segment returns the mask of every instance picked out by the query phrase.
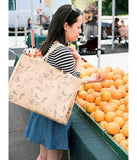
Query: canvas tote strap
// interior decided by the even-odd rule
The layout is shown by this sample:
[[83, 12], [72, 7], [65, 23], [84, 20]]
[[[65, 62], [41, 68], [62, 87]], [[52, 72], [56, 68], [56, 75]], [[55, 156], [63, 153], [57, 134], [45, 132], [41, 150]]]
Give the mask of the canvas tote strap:
[[64, 44], [59, 43], [55, 43], [49, 50], [46, 55], [41, 58], [41, 60], [43, 60], [47, 61], [50, 54], [58, 47]]

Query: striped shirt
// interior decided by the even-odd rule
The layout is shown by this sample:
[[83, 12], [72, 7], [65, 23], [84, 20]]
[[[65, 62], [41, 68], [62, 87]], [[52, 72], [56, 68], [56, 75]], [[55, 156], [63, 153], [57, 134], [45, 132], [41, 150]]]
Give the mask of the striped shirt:
[[[74, 64], [74, 58], [71, 52], [67, 46], [63, 45], [62, 45], [58, 47], [49, 55], [48, 60], [47, 62], [49, 63], [56, 68], [64, 71], [64, 73], [68, 72], [74, 76], [76, 76], [76, 74]], [[51, 48], [53, 44], [52, 44], [50, 48]]]

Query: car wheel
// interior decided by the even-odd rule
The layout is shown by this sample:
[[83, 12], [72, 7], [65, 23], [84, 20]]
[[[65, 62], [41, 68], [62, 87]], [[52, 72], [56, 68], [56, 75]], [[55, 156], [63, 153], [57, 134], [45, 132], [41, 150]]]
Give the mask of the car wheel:
[[108, 36], [108, 34], [106, 28], [103, 27], [102, 29], [102, 33], [101, 37], [102, 39], [106, 39]]

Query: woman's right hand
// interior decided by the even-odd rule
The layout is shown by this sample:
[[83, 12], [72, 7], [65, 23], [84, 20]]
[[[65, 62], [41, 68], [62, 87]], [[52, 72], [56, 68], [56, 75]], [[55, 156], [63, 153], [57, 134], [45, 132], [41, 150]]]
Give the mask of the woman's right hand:
[[72, 53], [73, 56], [75, 60], [75, 70], [76, 72], [80, 72], [81, 70], [81, 57], [77, 51], [75, 50], [77, 49], [72, 48], [74, 47], [69, 46], [68, 47]]
[[77, 49], [72, 48], [74, 47], [69, 46], [68, 47], [72, 53], [73, 57], [74, 57], [75, 61], [77, 61], [81, 60], [81, 57], [76, 50]]

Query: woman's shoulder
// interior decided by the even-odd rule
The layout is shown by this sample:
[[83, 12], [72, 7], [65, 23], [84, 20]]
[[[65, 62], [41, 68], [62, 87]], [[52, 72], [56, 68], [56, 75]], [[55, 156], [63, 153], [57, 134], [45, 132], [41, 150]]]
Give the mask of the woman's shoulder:
[[66, 46], [62, 44], [58, 45], [58, 47], [54, 50], [54, 54], [57, 56], [72, 56], [70, 49]]
[[59, 46], [55, 49], [58, 50], [64, 50], [70, 52], [69, 48], [65, 45], [60, 43], [57, 44], [56, 42], [57, 46]]

